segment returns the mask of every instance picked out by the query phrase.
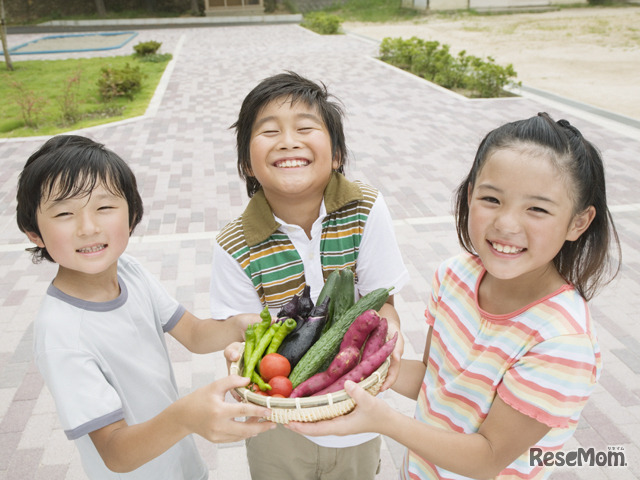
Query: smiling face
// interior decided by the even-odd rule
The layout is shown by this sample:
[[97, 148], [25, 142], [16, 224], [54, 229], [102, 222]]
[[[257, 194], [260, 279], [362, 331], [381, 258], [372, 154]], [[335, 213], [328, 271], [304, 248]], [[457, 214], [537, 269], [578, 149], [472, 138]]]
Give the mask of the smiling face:
[[562, 280], [552, 262], [566, 240], [575, 240], [585, 231], [594, 215], [593, 207], [575, 215], [571, 185], [547, 156], [548, 152], [541, 148], [521, 145], [510, 148], [499, 149], [490, 154], [483, 166], [469, 194], [469, 235], [474, 248], [481, 258], [489, 276], [496, 280], [515, 280], [556, 283]]
[[41, 248], [46, 248], [49, 254], [59, 266], [59, 271], [66, 271], [90, 275], [96, 275], [111, 271], [115, 274], [117, 260], [127, 247], [130, 233], [128, 206], [126, 199], [111, 192], [102, 185], [98, 185], [89, 195], [56, 200], [56, 191], [43, 200], [37, 213], [37, 221], [40, 233], [27, 232], [29, 239]]
[[289, 98], [281, 98], [270, 102], [261, 109], [254, 122], [251, 135], [250, 146], [251, 170], [250, 175], [255, 177], [261, 184], [267, 198], [271, 201], [288, 201], [300, 199], [321, 198], [333, 170], [338, 168], [339, 162], [333, 159], [330, 135], [317, 109], [300, 100], [292, 104]]

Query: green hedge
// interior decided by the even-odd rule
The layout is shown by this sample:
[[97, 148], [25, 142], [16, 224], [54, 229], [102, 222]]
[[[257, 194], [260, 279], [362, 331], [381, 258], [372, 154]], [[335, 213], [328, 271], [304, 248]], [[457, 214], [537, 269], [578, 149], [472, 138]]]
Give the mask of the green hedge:
[[450, 47], [437, 41], [429, 41], [414, 37], [407, 39], [386, 37], [381, 43], [379, 51], [381, 60], [449, 89], [463, 92], [470, 97], [490, 98], [511, 95], [503, 89], [508, 86], [521, 85], [515, 81], [517, 75], [512, 65], [499, 66], [491, 56], [484, 59], [467, 54], [464, 50], [454, 56], [450, 52]]
[[327, 35], [337, 34], [340, 33], [343, 20], [336, 15], [320, 11], [312, 12], [305, 15], [300, 25], [320, 34]]

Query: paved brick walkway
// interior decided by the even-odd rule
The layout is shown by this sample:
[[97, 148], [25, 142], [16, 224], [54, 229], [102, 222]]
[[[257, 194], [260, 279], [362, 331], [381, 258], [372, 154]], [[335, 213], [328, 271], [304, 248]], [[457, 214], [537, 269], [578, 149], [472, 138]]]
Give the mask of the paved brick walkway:
[[[605, 366], [601, 382], [585, 410], [578, 431], [566, 448], [624, 446], [628, 467], [561, 469], [555, 479], [640, 479], [640, 329], [637, 312], [640, 306], [640, 162], [640, 132], [543, 99], [466, 100], [375, 60], [377, 43], [351, 36], [319, 36], [294, 25], [254, 26], [141, 30], [135, 41], [161, 40], [163, 52], [173, 52], [175, 61], [147, 115], [134, 120], [88, 130], [82, 133], [104, 143], [129, 161], [137, 175], [145, 203], [145, 216], [131, 241], [129, 252], [138, 257], [192, 312], [207, 317], [210, 256], [214, 232], [241, 212], [248, 200], [237, 176], [233, 133], [227, 128], [233, 123], [243, 96], [263, 77], [289, 69], [322, 81], [346, 104], [346, 128], [351, 157], [347, 175], [378, 186], [386, 197], [395, 220], [398, 238], [413, 280], [397, 297], [410, 357], [420, 358], [425, 335], [423, 313], [432, 273], [440, 260], [459, 251], [451, 218], [451, 193], [467, 169], [480, 138], [490, 129], [506, 121], [527, 117], [543, 111], [569, 119], [600, 147], [606, 161], [609, 198], [621, 238], [625, 264], [617, 280], [592, 302], [592, 311], [598, 325]], [[0, 449], [0, 479], [85, 479], [74, 445], [66, 439], [58, 423], [53, 402], [32, 362], [32, 320], [55, 269], [53, 265], [32, 265], [24, 249], [25, 239], [15, 225], [15, 185], [24, 161], [45, 139], [0, 140], [0, 269]], [[170, 339], [169, 343], [179, 386], [184, 393], [227, 374], [221, 354], [192, 355]], [[243, 443], [214, 445], [198, 440], [214, 479], [248, 480]], [[403, 448], [388, 439], [384, 439], [382, 480], [395, 479]], [[391, 392], [386, 398], [397, 408], [411, 415], [413, 403]], [[34, 39], [39, 35], [17, 34], [8, 36], [12, 46]], [[105, 55], [130, 54], [131, 45]], [[63, 55], [24, 56], [13, 59], [55, 58]], [[86, 54], [65, 54], [65, 58], [91, 56]]]

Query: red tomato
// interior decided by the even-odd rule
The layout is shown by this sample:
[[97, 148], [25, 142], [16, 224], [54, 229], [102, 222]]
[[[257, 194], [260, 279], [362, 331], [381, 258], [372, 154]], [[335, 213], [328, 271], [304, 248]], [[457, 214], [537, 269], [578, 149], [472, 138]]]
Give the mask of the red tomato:
[[272, 389], [268, 391], [269, 396], [281, 395], [286, 398], [290, 395], [293, 389], [292, 383], [287, 377], [283, 376], [274, 376], [269, 382], [272, 388]]
[[253, 383], [248, 387], [251, 392], [262, 395], [267, 395], [267, 393], [261, 390], [257, 384]]
[[271, 353], [264, 356], [260, 362], [259, 366], [260, 376], [268, 383], [274, 376], [282, 376], [287, 377], [291, 371], [291, 367], [287, 358], [277, 353]]

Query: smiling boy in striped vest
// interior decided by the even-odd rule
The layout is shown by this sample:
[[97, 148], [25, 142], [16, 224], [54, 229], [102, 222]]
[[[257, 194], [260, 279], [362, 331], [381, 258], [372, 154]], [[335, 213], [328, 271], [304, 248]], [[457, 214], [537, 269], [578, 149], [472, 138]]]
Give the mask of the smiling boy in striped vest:
[[[381, 193], [371, 186], [347, 180], [343, 174], [347, 155], [341, 109], [323, 86], [289, 71], [267, 78], [255, 87], [244, 100], [236, 124], [239, 175], [245, 180], [250, 201], [244, 213], [224, 227], [217, 237], [214, 249], [210, 300], [214, 318], [226, 318], [238, 312], [259, 312], [266, 304], [273, 313], [308, 285], [314, 302], [332, 269], [350, 267], [356, 276], [356, 292], [359, 297], [379, 287], [395, 287], [394, 294], [407, 282], [408, 276], [395, 237], [389, 212]], [[246, 443], [252, 479], [373, 479], [379, 467], [380, 437], [371, 433], [338, 437], [304, 437], [279, 426], [267, 434], [258, 435]], [[391, 296], [379, 313], [388, 319], [391, 335], [401, 327]], [[400, 334], [384, 389], [390, 387], [397, 375], [397, 366], [405, 345]]]

